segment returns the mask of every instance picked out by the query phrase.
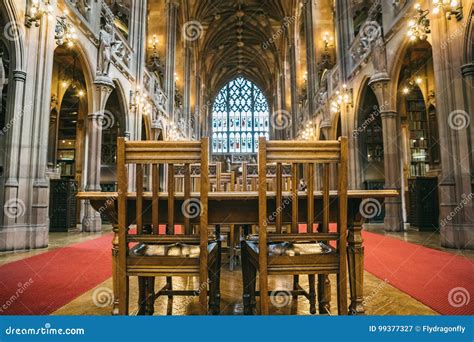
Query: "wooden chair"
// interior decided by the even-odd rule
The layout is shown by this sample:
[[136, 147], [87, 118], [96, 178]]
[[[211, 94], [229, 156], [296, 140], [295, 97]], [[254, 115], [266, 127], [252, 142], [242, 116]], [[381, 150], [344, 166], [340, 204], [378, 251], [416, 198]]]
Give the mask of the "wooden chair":
[[[218, 268], [218, 244], [208, 239], [208, 191], [209, 187], [208, 168], [209, 139], [205, 138], [200, 142], [127, 141], [119, 137], [117, 162], [118, 176], [118, 211], [119, 247], [118, 251], [119, 273], [118, 277], [119, 291], [119, 313], [126, 316], [129, 311], [129, 277], [137, 276], [146, 294], [146, 313], [152, 314], [154, 301], [159, 295], [174, 295], [199, 296], [200, 312], [206, 314], [208, 307], [208, 286], [210, 290], [209, 299], [209, 307], [214, 314], [218, 312], [219, 275]], [[173, 291], [168, 285], [155, 294], [154, 287], [154, 279], [158, 276], [198, 276], [200, 287], [193, 291]], [[167, 220], [160, 219], [159, 200], [159, 164], [168, 166]], [[199, 198], [191, 197], [190, 163], [200, 163], [201, 167]], [[179, 201], [175, 198], [174, 165], [184, 164], [184, 194]], [[150, 165], [152, 172], [152, 193], [144, 193], [143, 186], [144, 166]], [[129, 193], [127, 168], [136, 165], [136, 194]], [[185, 204], [199, 206], [199, 218], [184, 214]], [[182, 222], [175, 222], [175, 206], [181, 205]], [[167, 231], [165, 235], [159, 235], [159, 223], [167, 223]], [[184, 228], [183, 234], [175, 235], [175, 224], [182, 224]], [[136, 204], [134, 208], [127, 202], [130, 196], [136, 196]], [[199, 224], [198, 234], [194, 233], [192, 223]], [[136, 231], [129, 231], [129, 225], [136, 223]], [[151, 221], [150, 232], [146, 232], [145, 225]]]
[[[347, 268], [346, 264], [347, 206], [347, 139], [341, 137], [339, 141], [310, 142], [276, 141], [267, 141], [263, 138], [259, 138], [259, 171], [259, 235], [242, 243], [244, 298], [244, 313], [252, 314], [255, 304], [257, 270], [259, 275], [260, 312], [266, 316], [269, 312], [268, 275], [293, 275], [308, 274], [310, 278], [310, 294], [298, 286], [288, 293], [294, 296], [303, 295], [309, 299], [314, 314], [315, 296], [315, 275], [337, 274], [338, 313], [343, 315], [347, 314]], [[337, 164], [338, 181], [337, 214], [337, 231], [333, 234], [328, 231], [331, 201], [329, 194], [329, 172], [323, 172], [322, 208], [315, 210], [314, 175], [315, 164], [323, 164], [327, 171], [330, 164]], [[276, 175], [275, 212], [268, 214], [267, 207], [266, 167], [268, 163], [276, 163]], [[282, 163], [292, 163], [292, 180], [291, 193], [283, 193]], [[302, 163], [307, 171], [308, 187], [306, 192], [298, 192], [298, 167]], [[283, 223], [289, 220], [284, 214], [291, 217], [291, 227], [286, 234], [282, 232]], [[306, 223], [308, 228], [306, 233], [299, 233], [299, 223]], [[318, 227], [318, 233], [313, 233], [313, 226], [322, 215], [322, 222]], [[276, 234], [268, 234], [268, 226], [274, 222], [276, 229]], [[306, 213], [299, 212], [298, 205], [307, 208]], [[332, 247], [328, 241], [336, 241], [336, 246]], [[286, 210], [283, 199], [290, 210]]]

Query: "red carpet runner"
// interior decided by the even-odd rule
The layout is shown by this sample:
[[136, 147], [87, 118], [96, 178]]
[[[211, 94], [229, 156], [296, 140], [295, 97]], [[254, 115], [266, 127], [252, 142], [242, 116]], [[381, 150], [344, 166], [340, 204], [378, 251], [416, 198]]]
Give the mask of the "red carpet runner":
[[[45, 315], [53, 312], [104, 281], [111, 276], [111, 234], [102, 237], [55, 250], [0, 266], [0, 315], [30, 314]], [[459, 315], [474, 314], [474, 291], [474, 264], [469, 259], [376, 234], [364, 232], [365, 246], [365, 267], [367, 271], [382, 279], [440, 313], [448, 315]]]
[[474, 315], [474, 261], [464, 257], [440, 251], [373, 233], [363, 232], [365, 248], [365, 270], [381, 279], [386, 279], [390, 284], [413, 297], [443, 315]]
[[0, 267], [0, 315], [45, 315], [50, 314], [79, 296], [111, 277], [111, 246], [112, 234], [107, 234], [102, 237], [50, 251], [42, 254], [7, 264]]

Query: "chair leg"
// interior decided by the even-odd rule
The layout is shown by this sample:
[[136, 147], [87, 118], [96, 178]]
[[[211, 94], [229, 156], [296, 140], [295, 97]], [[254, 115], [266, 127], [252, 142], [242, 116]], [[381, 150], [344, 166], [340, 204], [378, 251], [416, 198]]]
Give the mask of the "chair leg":
[[233, 225], [230, 225], [230, 232], [228, 236], [229, 257], [229, 267], [230, 271], [233, 271], [234, 270], [235, 262], [235, 242], [234, 238], [235, 236], [234, 231], [235, 233], [235, 225], [231, 224]]
[[[269, 315], [269, 304], [268, 283], [268, 279], [266, 275], [262, 274], [263, 273], [261, 268], [260, 267], [259, 273], [259, 277], [260, 299], [260, 306], [261, 310], [260, 314], [263, 315]], [[256, 278], [255, 276], [254, 279]]]
[[249, 263], [247, 254], [246, 250], [245, 241], [241, 241], [241, 247], [242, 269], [243, 291], [243, 297], [244, 315], [250, 315], [252, 310], [251, 311], [250, 298], [250, 281], [249, 273], [250, 273], [248, 265]]
[[[166, 276], [167, 289], [170, 291], [172, 291], [173, 288], [172, 283], [172, 277], [168, 276], [167, 278]], [[171, 293], [168, 295], [168, 299], [173, 299], [173, 295]]]
[[345, 272], [343, 272], [337, 275], [337, 286], [338, 308], [338, 314], [341, 315], [348, 315], [347, 304], [347, 277]]
[[209, 300], [209, 310], [212, 315], [218, 315], [220, 311], [220, 305], [218, 296], [219, 288], [219, 282], [218, 271], [217, 267], [218, 263], [216, 262], [210, 267], [209, 272], [210, 287]]
[[330, 314], [330, 307], [331, 289], [329, 277], [326, 275], [318, 275], [318, 291], [319, 313], [322, 314]]
[[128, 315], [129, 313], [129, 277], [123, 272], [121, 273], [119, 277], [119, 315]]
[[153, 315], [154, 313], [155, 293], [155, 277], [147, 277], [146, 280], [146, 295], [145, 314], [148, 315]]
[[[293, 278], [293, 291], [297, 291], [299, 288], [299, 275], [294, 275]], [[293, 295], [293, 300], [297, 300], [298, 298], [298, 296], [297, 295]]]
[[[255, 312], [256, 308], [256, 290], [257, 270], [255, 266], [252, 263], [248, 262], [249, 278], [249, 295], [251, 315]], [[268, 291], [266, 291], [267, 295], [267, 299], [268, 297]]]
[[310, 274], [309, 276], [308, 274], [309, 288], [309, 293], [310, 309], [310, 313], [312, 314], [316, 314], [316, 299], [315, 280], [315, 276], [314, 274]]
[[146, 293], [146, 278], [144, 277], [138, 277], [138, 290], [139, 294], [138, 301], [138, 311], [137, 315], [141, 316], [146, 314], [146, 298], [147, 300]]

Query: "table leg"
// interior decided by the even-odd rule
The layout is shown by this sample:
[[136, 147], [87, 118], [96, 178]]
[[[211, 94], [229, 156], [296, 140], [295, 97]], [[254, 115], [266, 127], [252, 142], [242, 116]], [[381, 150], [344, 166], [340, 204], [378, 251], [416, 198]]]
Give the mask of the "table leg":
[[113, 232], [114, 234], [112, 242], [112, 263], [113, 271], [112, 275], [113, 289], [113, 302], [112, 315], [119, 315], [119, 285], [118, 280], [119, 274], [118, 251], [119, 251], [118, 244], [118, 225], [114, 224], [113, 227]]
[[348, 235], [348, 260], [349, 272], [350, 292], [351, 302], [349, 308], [349, 314], [354, 315], [361, 315], [365, 314], [365, 309], [363, 304], [364, 298], [364, 247], [361, 233], [362, 229], [362, 221], [356, 221], [349, 224]]

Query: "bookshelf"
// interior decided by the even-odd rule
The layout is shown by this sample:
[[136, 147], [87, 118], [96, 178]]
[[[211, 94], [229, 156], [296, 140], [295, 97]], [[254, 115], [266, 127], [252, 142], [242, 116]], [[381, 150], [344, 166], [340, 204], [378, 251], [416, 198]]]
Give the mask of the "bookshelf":
[[429, 130], [427, 118], [426, 109], [422, 95], [420, 90], [413, 91], [418, 94], [410, 98], [407, 98], [406, 106], [410, 133], [409, 139], [410, 153], [410, 177], [424, 177], [429, 171]]

